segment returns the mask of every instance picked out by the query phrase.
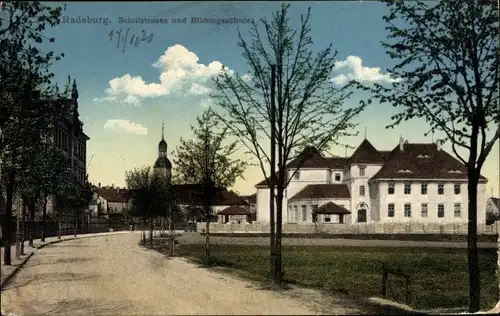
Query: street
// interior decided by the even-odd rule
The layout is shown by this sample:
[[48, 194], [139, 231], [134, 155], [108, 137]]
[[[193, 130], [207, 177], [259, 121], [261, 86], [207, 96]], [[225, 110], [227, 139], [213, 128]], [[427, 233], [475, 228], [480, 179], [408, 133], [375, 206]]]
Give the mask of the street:
[[328, 314], [357, 314], [361, 313], [351, 303], [340, 300], [317, 299], [316, 294], [305, 290], [301, 293], [295, 290], [283, 293], [261, 289], [258, 285], [199, 267], [181, 258], [170, 259], [157, 252], [144, 249], [138, 245], [139, 233], [126, 233], [101, 237], [77, 239], [48, 246], [38, 251], [19, 272], [1, 294], [2, 312], [18, 315], [114, 315], [231, 314], [314, 314], [326, 313], [324, 309], [327, 304]]

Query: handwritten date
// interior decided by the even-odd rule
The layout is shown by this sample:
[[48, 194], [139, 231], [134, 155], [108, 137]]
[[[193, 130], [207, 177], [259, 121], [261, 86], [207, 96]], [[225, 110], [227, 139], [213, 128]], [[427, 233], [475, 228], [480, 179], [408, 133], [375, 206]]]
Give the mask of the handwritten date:
[[146, 42], [151, 43], [154, 37], [154, 32], [147, 35], [146, 31], [142, 30], [140, 35], [134, 34], [130, 34], [130, 28], [128, 28], [124, 31], [123, 29], [118, 30], [111, 30], [108, 35], [110, 42], [116, 41], [117, 48], [122, 50], [122, 53], [124, 53], [126, 49], [127, 45], [138, 47], [140, 43]]

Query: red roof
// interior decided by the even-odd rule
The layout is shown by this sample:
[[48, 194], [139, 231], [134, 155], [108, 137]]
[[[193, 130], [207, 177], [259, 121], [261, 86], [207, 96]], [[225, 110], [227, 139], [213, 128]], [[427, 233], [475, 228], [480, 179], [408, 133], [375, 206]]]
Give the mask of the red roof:
[[[202, 191], [202, 186], [197, 184], [178, 184], [172, 186], [172, 190], [178, 201], [182, 205], [189, 205], [197, 202], [197, 197]], [[216, 205], [248, 205], [248, 203], [241, 197], [232, 191], [228, 191], [224, 189], [219, 189], [216, 195]]]
[[436, 144], [430, 144], [406, 143], [401, 151], [399, 145], [394, 148], [390, 154], [387, 161], [372, 179], [467, 179], [467, 167], [445, 151], [438, 149]]
[[362, 142], [354, 152], [350, 158], [346, 162], [346, 164], [369, 163], [383, 163], [385, 160], [379, 151], [365, 138]]
[[321, 206], [316, 210], [316, 214], [351, 214], [351, 212], [345, 208], [336, 204], [332, 202], [329, 202]]
[[130, 190], [126, 189], [110, 188], [98, 188], [95, 190], [98, 195], [108, 202], [114, 203], [119, 202], [123, 203], [127, 203], [130, 197]]
[[241, 207], [237, 206], [231, 206], [227, 208], [226, 208], [221, 211], [216, 214], [218, 215], [251, 215], [251, 212]]
[[311, 199], [335, 198], [340, 199], [350, 199], [350, 194], [348, 188], [345, 184], [315, 184], [313, 185], [309, 185], [290, 198], [289, 201]]

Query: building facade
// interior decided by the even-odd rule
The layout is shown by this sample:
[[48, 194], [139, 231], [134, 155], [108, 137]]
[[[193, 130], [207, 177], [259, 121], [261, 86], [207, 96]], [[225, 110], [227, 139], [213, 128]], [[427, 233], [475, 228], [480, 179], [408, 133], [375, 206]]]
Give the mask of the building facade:
[[[441, 148], [441, 144], [413, 144], [403, 140], [391, 151], [378, 151], [366, 138], [354, 152], [351, 157], [326, 157], [312, 148], [308, 148], [296, 159], [286, 166], [290, 181], [285, 191], [283, 214], [284, 222], [309, 223], [313, 222], [332, 223], [366, 224], [378, 222], [391, 223], [466, 223], [468, 219], [467, 170], [465, 166]], [[269, 222], [269, 190], [266, 180], [257, 184], [257, 222]], [[485, 223], [486, 186], [487, 179], [481, 176], [478, 188], [478, 223]], [[297, 170], [300, 161], [305, 159], [301, 168]], [[320, 208], [328, 203], [328, 207]]]

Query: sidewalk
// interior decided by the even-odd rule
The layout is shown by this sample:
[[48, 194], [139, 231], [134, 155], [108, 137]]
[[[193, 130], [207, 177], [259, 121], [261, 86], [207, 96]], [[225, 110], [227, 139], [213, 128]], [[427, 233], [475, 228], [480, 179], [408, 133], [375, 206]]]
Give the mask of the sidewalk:
[[37, 250], [42, 248], [47, 245], [67, 240], [94, 237], [117, 234], [130, 233], [130, 231], [120, 231], [114, 232], [97, 233], [77, 235], [75, 238], [74, 235], [67, 235], [61, 236], [61, 240], [56, 237], [49, 237], [45, 239], [45, 243], [38, 239], [33, 240], [33, 246], [35, 247], [30, 247], [28, 241], [24, 241], [24, 255], [21, 255], [20, 259], [15, 258], [16, 252], [16, 245], [11, 246], [11, 266], [5, 266], [3, 261], [4, 247], [0, 247], [0, 287], [3, 288], [17, 272], [29, 259]]

